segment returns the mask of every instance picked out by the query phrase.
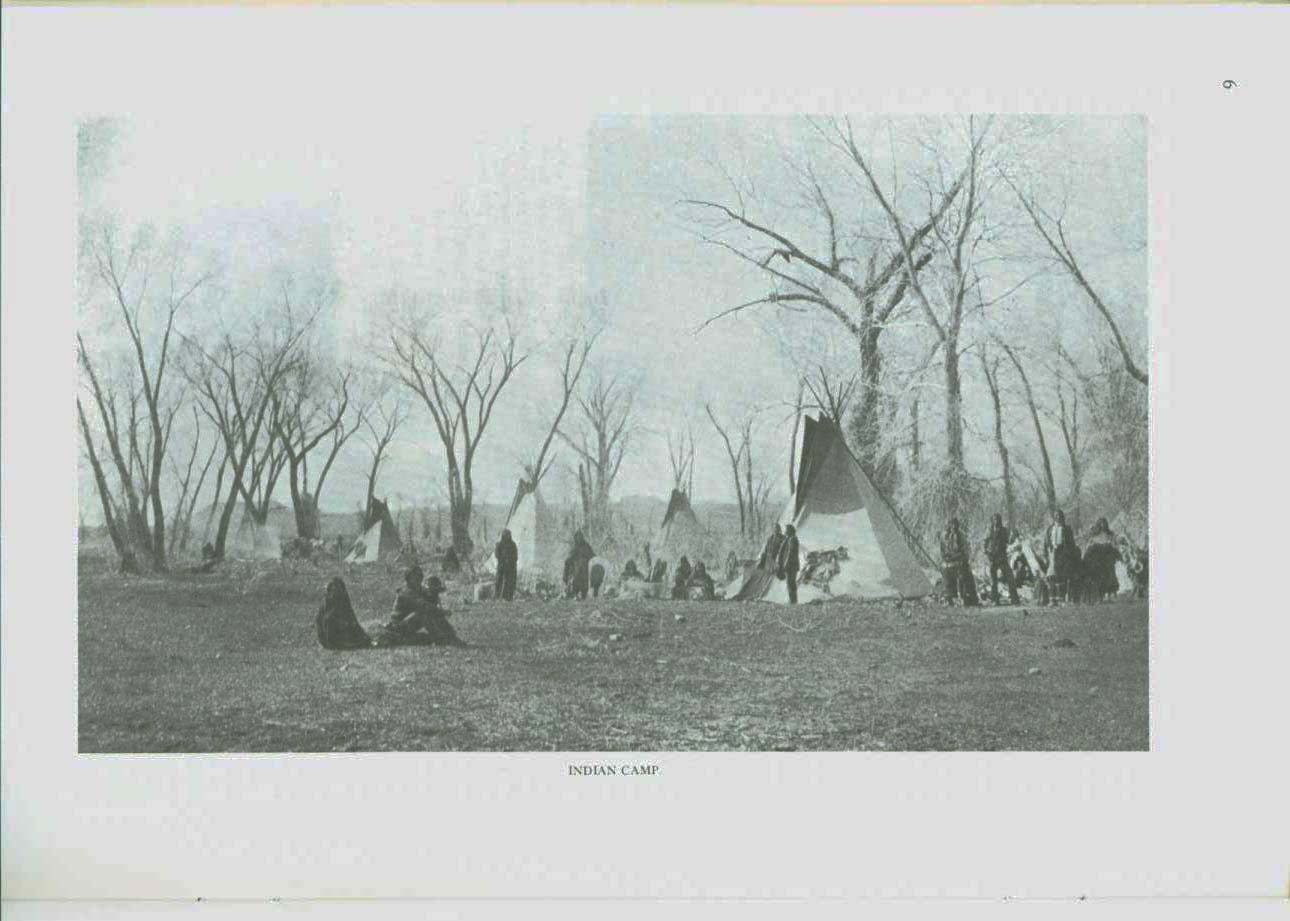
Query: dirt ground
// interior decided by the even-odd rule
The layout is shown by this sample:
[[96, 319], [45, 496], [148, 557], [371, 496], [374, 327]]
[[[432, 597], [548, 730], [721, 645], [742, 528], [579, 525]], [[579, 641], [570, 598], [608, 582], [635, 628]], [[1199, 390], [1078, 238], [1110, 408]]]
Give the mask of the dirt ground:
[[1149, 745], [1147, 603], [1120, 601], [1094, 606], [951, 609], [936, 604], [831, 602], [792, 609], [765, 604], [606, 600], [466, 604], [462, 588], [445, 598], [467, 649], [420, 647], [330, 653], [317, 646], [312, 620], [329, 577], [344, 576], [361, 621], [385, 619], [401, 576], [387, 567], [315, 567], [307, 563], [231, 564], [211, 576], [121, 577], [105, 566], [82, 562], [79, 585], [79, 748], [81, 752], [864, 750], [1145, 750]]

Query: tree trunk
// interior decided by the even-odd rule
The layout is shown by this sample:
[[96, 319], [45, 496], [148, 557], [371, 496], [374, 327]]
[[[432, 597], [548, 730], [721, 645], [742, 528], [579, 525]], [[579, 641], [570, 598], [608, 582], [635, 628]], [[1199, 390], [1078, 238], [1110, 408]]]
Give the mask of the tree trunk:
[[1003, 347], [1017, 370], [1022, 382], [1042, 459], [1044, 479], [1043, 485], [1050, 512], [1056, 510], [1058, 505], [1051, 462], [1032, 389], [1023, 367], [1013, 350], [1005, 344]]
[[120, 560], [125, 563], [132, 558], [129, 542], [126, 535], [121, 528], [113, 509], [111, 496], [107, 480], [90, 437], [90, 432], [78, 399], [78, 413], [87, 450], [104, 514], [105, 522], [111, 540]]
[[879, 488], [888, 494], [895, 488], [896, 458], [885, 442], [882, 414], [882, 356], [879, 344], [881, 326], [866, 322], [856, 339], [860, 356], [860, 387], [858, 401], [851, 420], [851, 434], [858, 458], [867, 471], [871, 472]]
[[[320, 539], [320, 525], [316, 497], [300, 487], [299, 463], [292, 462], [289, 473], [289, 483], [297, 534], [301, 538], [315, 540]], [[370, 494], [375, 482], [369, 482], [369, 498], [368, 507], [370, 507]]]
[[910, 459], [911, 467], [915, 472], [921, 468], [921, 439], [919, 427], [919, 399], [915, 397], [911, 405], [911, 455]]
[[997, 451], [1000, 459], [1004, 493], [1006, 524], [1010, 529], [1015, 527], [1015, 493], [1008, 450], [1004, 439], [1003, 418], [1000, 394], [997, 377], [997, 365], [992, 372], [983, 347], [980, 357], [987, 384], [991, 395], [994, 417], [994, 434]]
[[944, 369], [946, 393], [946, 415], [947, 461], [950, 468], [955, 471], [964, 469], [961, 379], [956, 336], [947, 340], [944, 345], [945, 354]]
[[465, 503], [459, 499], [450, 503], [450, 529], [453, 548], [463, 562], [468, 558], [473, 549], [474, 544], [470, 532], [471, 508]]

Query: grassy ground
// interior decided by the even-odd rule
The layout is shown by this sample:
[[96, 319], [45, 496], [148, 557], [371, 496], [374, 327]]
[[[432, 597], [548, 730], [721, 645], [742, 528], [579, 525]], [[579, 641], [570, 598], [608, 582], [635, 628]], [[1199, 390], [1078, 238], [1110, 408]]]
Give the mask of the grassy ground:
[[[1148, 745], [1148, 622], [1146, 602], [1116, 602], [1094, 607], [949, 609], [934, 605], [829, 603], [789, 609], [763, 604], [632, 601], [465, 603], [447, 599], [468, 649], [410, 648], [330, 653], [317, 646], [311, 622], [329, 573], [300, 563], [204, 575], [128, 579], [87, 563], [81, 569], [79, 589], [79, 747], [82, 752], [530, 750], [1145, 750]], [[357, 569], [345, 575], [361, 621], [384, 620], [400, 577], [395, 572]]]

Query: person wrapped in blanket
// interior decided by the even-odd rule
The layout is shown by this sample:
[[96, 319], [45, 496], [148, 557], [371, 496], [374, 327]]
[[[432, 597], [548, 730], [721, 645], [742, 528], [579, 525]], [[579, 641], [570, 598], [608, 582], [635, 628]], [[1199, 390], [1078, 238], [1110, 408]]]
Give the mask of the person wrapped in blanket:
[[1083, 594], [1086, 601], [1097, 603], [1116, 596], [1120, 589], [1116, 571], [1116, 564], [1121, 562], [1121, 555], [1115, 544], [1115, 538], [1105, 517], [1098, 519], [1087, 543], [1082, 562]]
[[347, 650], [369, 648], [372, 642], [357, 620], [345, 583], [341, 578], [333, 578], [326, 586], [324, 598], [315, 619], [317, 637], [322, 648], [332, 650]]
[[687, 597], [703, 600], [715, 600], [715, 582], [709, 574], [703, 561], [697, 561], [687, 583]]
[[426, 585], [422, 586], [423, 572], [420, 566], [414, 565], [405, 573], [405, 585], [397, 592], [390, 621], [382, 627], [375, 639], [377, 646], [420, 645], [466, 646], [448, 621], [449, 613], [440, 606], [440, 597], [445, 587], [439, 577], [431, 576]]

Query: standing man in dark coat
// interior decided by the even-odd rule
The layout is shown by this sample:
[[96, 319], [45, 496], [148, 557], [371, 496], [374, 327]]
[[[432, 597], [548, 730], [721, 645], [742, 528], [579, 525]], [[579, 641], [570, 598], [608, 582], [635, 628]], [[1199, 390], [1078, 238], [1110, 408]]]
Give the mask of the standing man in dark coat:
[[776, 565], [776, 575], [782, 574], [785, 581], [789, 597], [789, 603], [793, 605], [797, 604], [797, 578], [800, 567], [800, 547], [794, 525], [787, 525], [785, 531], [784, 537], [778, 553]]
[[589, 572], [589, 561], [595, 556], [595, 552], [586, 539], [582, 531], [578, 530], [574, 534], [573, 546], [565, 564], [565, 574], [567, 597], [586, 600], [590, 589]]
[[1011, 567], [1008, 558], [1008, 548], [1010, 541], [1009, 529], [1003, 524], [1001, 515], [996, 513], [993, 517], [990, 530], [985, 540], [984, 547], [990, 569], [991, 587], [991, 598], [995, 606], [999, 604], [999, 576], [1002, 572], [1009, 592], [1010, 602], [1013, 606], [1020, 603]]
[[784, 533], [779, 523], [775, 522], [772, 533], [768, 537], [761, 556], [758, 562], [758, 566], [774, 573], [778, 565], [778, 555], [784, 540]]
[[512, 601], [515, 592], [517, 573], [518, 549], [509, 530], [505, 529], [495, 547], [495, 557], [497, 565], [497, 571], [495, 583], [495, 597], [505, 601]]
[[953, 605], [956, 600], [960, 600], [962, 604], [967, 605], [970, 597], [968, 582], [968, 556], [966, 544], [963, 538], [958, 518], [951, 518], [940, 538], [940, 551], [942, 563], [942, 572], [947, 605]]

